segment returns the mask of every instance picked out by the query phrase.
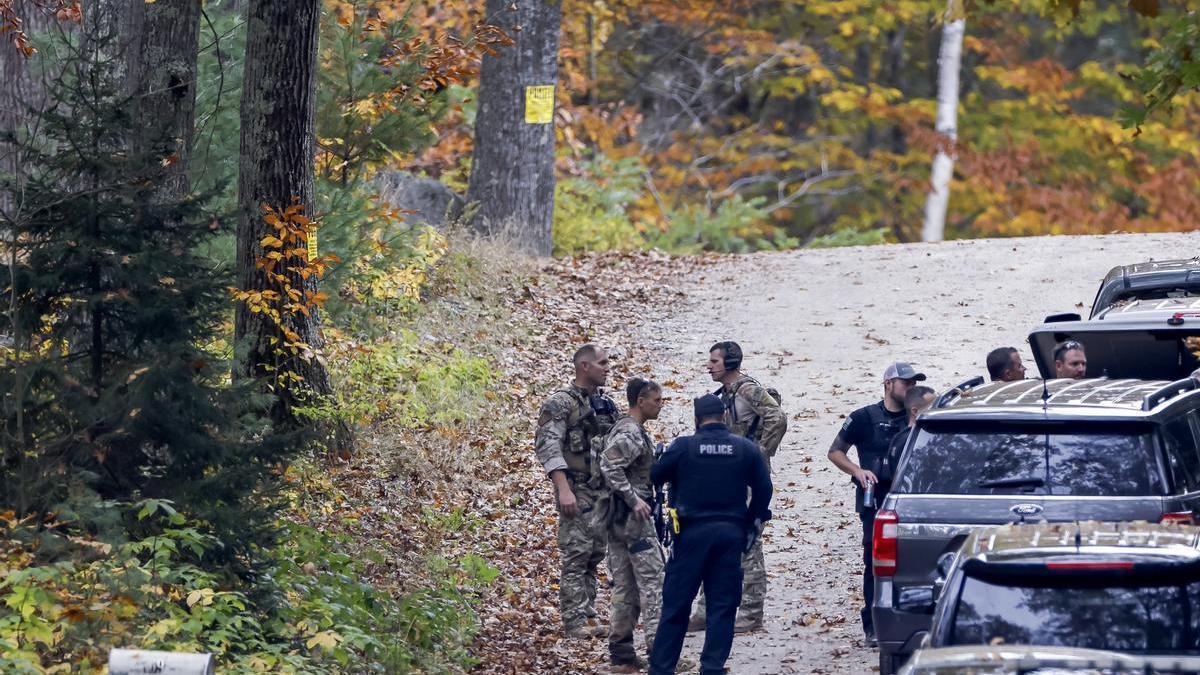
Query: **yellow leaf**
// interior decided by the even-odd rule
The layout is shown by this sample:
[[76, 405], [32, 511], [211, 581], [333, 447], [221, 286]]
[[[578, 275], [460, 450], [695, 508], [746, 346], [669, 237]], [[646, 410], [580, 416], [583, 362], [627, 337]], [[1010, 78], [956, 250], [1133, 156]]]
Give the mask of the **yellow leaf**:
[[317, 634], [310, 638], [306, 643], [307, 647], [311, 649], [317, 645], [325, 649], [332, 649], [342, 642], [343, 638], [337, 633], [331, 630], [327, 630]]
[[199, 604], [206, 606], [211, 605], [215, 594], [213, 590], [208, 588], [192, 591], [187, 597], [186, 601], [189, 608]]
[[260, 241], [260, 245], [264, 248], [278, 248], [282, 247], [283, 243], [281, 240], [271, 235], [267, 235]]
[[178, 626], [178, 620], [174, 619], [163, 619], [152, 625], [148, 632], [153, 635], [164, 637], [169, 634], [174, 632]]

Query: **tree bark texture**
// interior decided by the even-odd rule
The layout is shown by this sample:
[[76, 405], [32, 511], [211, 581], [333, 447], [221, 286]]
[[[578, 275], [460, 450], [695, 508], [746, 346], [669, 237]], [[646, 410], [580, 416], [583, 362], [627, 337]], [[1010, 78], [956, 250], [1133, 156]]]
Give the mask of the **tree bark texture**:
[[[249, 290], [281, 290], [280, 285], [267, 279], [255, 263], [264, 252], [259, 242], [266, 236], [278, 233], [263, 220], [263, 204], [282, 210], [295, 202], [303, 206], [305, 215], [311, 218], [314, 199], [315, 94], [320, 0], [252, 0], [248, 7], [244, 83], [240, 111], [241, 123], [237, 247], [238, 287]], [[280, 337], [281, 330], [266, 316], [250, 312], [245, 303], [239, 303], [235, 319], [237, 361], [235, 375], [275, 382], [279, 372], [271, 370], [282, 366], [302, 377], [307, 393], [291, 387], [276, 388], [275, 423], [285, 427], [296, 422], [293, 410], [300, 395], [331, 396], [332, 385], [326, 369], [318, 359], [283, 359], [271, 339]], [[315, 308], [310, 314], [284, 314], [284, 320], [315, 353], [324, 344]], [[334, 428], [327, 439], [337, 454], [348, 454], [353, 438], [344, 422]], [[293, 272], [289, 282], [293, 289], [315, 292], [315, 276], [306, 280]]]
[[[31, 125], [36, 123], [37, 112], [45, 107], [45, 90], [34, 61], [19, 51], [9, 33], [0, 33], [0, 115], [0, 132], [15, 131], [25, 134], [32, 133]], [[32, 0], [14, 0], [13, 8], [23, 21], [23, 29], [29, 36], [48, 30], [55, 20], [53, 15], [40, 9]], [[19, 148], [0, 140], [0, 173], [18, 173], [20, 164]], [[0, 191], [0, 220], [15, 218], [14, 208], [17, 204], [17, 198], [5, 191]]]
[[144, 7], [143, 29], [136, 67], [139, 127], [143, 132], [137, 141], [146, 144], [143, 148], [156, 147], [166, 160], [160, 195], [178, 200], [189, 192], [188, 172], [194, 126], [200, 9], [200, 0], [159, 0]]
[[948, 208], [949, 190], [954, 164], [953, 152], [957, 137], [956, 133], [959, 80], [963, 37], [965, 32], [965, 19], [958, 19], [944, 23], [942, 34], [942, 40], [938, 63], [939, 74], [938, 85], [938, 100], [935, 127], [939, 137], [939, 143], [932, 167], [931, 188], [926, 200], [922, 240], [928, 242], [940, 241], [944, 239], [945, 221]]
[[476, 208], [472, 223], [477, 230], [489, 236], [507, 236], [529, 253], [546, 256], [552, 252], [552, 228], [555, 183], [554, 168], [555, 132], [553, 123], [526, 123], [526, 88], [532, 86], [545, 85], [556, 86], [558, 78], [558, 50], [562, 8], [557, 0], [486, 0], [486, 15], [489, 22], [501, 27], [515, 41], [512, 46], [502, 47], [497, 55], [485, 55], [483, 59], [475, 131], [475, 152], [466, 200]]

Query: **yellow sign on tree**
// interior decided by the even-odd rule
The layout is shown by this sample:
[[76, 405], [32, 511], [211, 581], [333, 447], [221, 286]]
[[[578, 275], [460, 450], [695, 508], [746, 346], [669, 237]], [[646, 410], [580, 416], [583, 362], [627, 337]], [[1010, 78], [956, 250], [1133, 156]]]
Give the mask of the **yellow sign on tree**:
[[553, 121], [554, 99], [554, 85], [533, 85], [525, 87], [525, 124], [549, 124]]
[[307, 230], [306, 242], [307, 240], [307, 256], [309, 261], [317, 260], [318, 252], [317, 227], [309, 227]]

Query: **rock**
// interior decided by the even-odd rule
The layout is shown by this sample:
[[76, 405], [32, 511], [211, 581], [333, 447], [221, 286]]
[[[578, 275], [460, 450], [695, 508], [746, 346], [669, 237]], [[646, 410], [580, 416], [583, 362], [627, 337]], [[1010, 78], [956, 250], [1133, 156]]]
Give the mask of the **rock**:
[[412, 222], [419, 222], [435, 226], [440, 226], [459, 215], [465, 203], [463, 198], [441, 182], [430, 178], [419, 177], [407, 172], [399, 171], [380, 172], [374, 180], [382, 198], [395, 207], [412, 212], [407, 217]]

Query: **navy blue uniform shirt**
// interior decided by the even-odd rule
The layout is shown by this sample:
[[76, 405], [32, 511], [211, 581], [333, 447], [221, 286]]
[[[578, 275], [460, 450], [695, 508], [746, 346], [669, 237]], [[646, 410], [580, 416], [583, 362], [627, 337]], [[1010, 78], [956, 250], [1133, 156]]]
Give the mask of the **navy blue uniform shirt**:
[[[677, 509], [684, 523], [713, 519], [726, 519], [748, 524], [759, 518], [764, 522], [770, 519], [769, 505], [773, 490], [768, 469], [757, 445], [750, 440], [733, 435], [723, 423], [710, 423], [701, 427], [694, 436], [686, 436], [676, 439], [651, 470], [651, 478], [655, 485], [671, 482], [671, 505]], [[752, 493], [747, 507], [747, 487]]]

